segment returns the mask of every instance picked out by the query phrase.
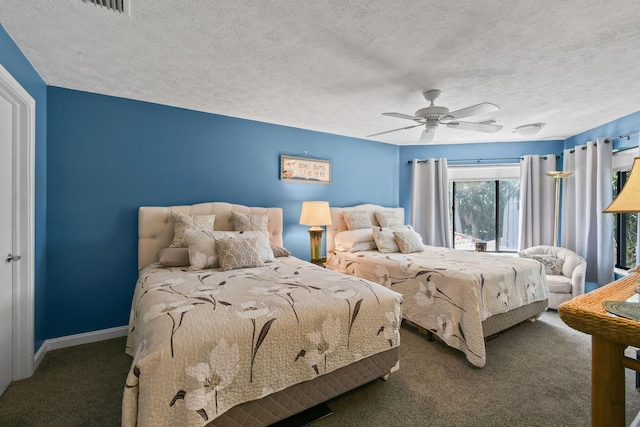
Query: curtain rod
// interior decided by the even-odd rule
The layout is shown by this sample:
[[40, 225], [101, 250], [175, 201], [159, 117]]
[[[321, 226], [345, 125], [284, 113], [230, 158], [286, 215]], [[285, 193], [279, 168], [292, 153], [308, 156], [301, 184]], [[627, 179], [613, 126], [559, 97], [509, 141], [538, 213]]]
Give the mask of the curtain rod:
[[[604, 142], [606, 144], [612, 143], [614, 140], [620, 138], [618, 137], [617, 137], [613, 139], [605, 139]], [[587, 145], [586, 144], [581, 146], [581, 150], [585, 150], [587, 149]], [[569, 153], [575, 153], [575, 148], [570, 150], [569, 149]], [[598, 144], [596, 143], [595, 143], [596, 145]]]
[[[630, 141], [630, 136], [640, 133], [640, 129], [638, 130], [634, 130], [617, 136], [612, 138], [607, 138], [603, 141], [606, 143], [611, 143], [617, 140], [620, 140], [625, 138]], [[623, 151], [639, 147], [637, 146], [633, 146], [629, 147], [626, 147], [618, 149], [617, 150], [618, 152]], [[581, 148], [582, 150], [586, 150], [587, 148], [585, 144]], [[574, 153], [576, 149], [572, 149], [568, 152], [573, 153]]]
[[[519, 161], [523, 159], [523, 157], [514, 157], [512, 158], [496, 158], [474, 159], [456, 159], [448, 160], [447, 159], [448, 163], [455, 162], [474, 162], [478, 163], [486, 161], [510, 160], [514, 160]], [[418, 163], [423, 163], [429, 160], [418, 160]], [[547, 160], [548, 156], [543, 156], [542, 159]], [[414, 162], [410, 159], [407, 163], [411, 164]], [[561, 157], [558, 155], [556, 155], [556, 159], [558, 159]], [[436, 158], [436, 162], [438, 161]]]
[[622, 134], [613, 138], [608, 138], [604, 141], [609, 142], [611, 142], [625, 138], [628, 140], [629, 140], [632, 135], [640, 133], [640, 130], [635, 130], [624, 134]]

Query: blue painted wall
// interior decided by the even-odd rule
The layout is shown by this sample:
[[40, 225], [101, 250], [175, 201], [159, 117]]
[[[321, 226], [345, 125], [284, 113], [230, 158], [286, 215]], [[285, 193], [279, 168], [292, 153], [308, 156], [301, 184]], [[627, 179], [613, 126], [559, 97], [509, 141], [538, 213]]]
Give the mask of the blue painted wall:
[[35, 349], [37, 350], [45, 339], [45, 320], [46, 306], [45, 302], [46, 284], [46, 216], [47, 204], [46, 183], [47, 161], [46, 163], [47, 143], [46, 129], [47, 125], [47, 89], [44, 82], [2, 26], [0, 24], [0, 63], [36, 101], [35, 131], [36, 135], [35, 148], [35, 258]]
[[[310, 257], [308, 227], [297, 224], [303, 200], [327, 200], [331, 205], [342, 206], [365, 202], [394, 206], [398, 205], [398, 146], [321, 133], [54, 87], [48, 87], [49, 126], [48, 131], [47, 277], [49, 288], [46, 298], [47, 338], [127, 325], [131, 298], [137, 275], [137, 208], [143, 205], [169, 205], [219, 201], [257, 206], [278, 206], [284, 208], [284, 244], [293, 254], [303, 259]], [[279, 180], [280, 154], [305, 155], [332, 160], [332, 185], [283, 182]]]
[[[607, 123], [566, 139], [564, 148], [572, 148], [577, 145], [581, 145], [599, 138], [613, 138], [630, 132], [634, 132], [640, 129], [640, 111], [639, 111]], [[637, 147], [639, 139], [637, 133], [626, 138], [614, 140], [614, 149], [623, 149], [627, 147]]]
[[[531, 155], [561, 154], [564, 147], [564, 141], [560, 140], [552, 141], [501, 142], [477, 144], [442, 144], [401, 146], [399, 156], [399, 200], [400, 206], [405, 207], [405, 218], [409, 221], [411, 185], [411, 166], [408, 162], [416, 158], [421, 159], [446, 157], [449, 165], [482, 164], [518, 163], [521, 156]], [[473, 159], [489, 159], [481, 162], [473, 161]], [[562, 164], [560, 159], [558, 164], [560, 168]]]

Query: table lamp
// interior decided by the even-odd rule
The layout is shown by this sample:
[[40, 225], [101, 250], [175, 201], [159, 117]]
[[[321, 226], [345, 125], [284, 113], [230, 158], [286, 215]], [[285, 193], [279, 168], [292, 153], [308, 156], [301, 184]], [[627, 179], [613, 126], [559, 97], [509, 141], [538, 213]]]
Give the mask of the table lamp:
[[[604, 213], [635, 213], [640, 212], [640, 157], [636, 157], [635, 159], [628, 179], [624, 186], [617, 196], [603, 212]], [[636, 266], [636, 268], [630, 271], [638, 273], [640, 272], [640, 266]]]
[[322, 226], [332, 224], [329, 207], [329, 203], [325, 201], [303, 201], [299, 224], [311, 226], [308, 231], [310, 236], [310, 242], [311, 262], [317, 263], [321, 263], [321, 247], [323, 231]]
[[[640, 212], [640, 157], [635, 157], [633, 165], [628, 180], [618, 195], [602, 213], [635, 213]], [[624, 317], [636, 320], [640, 320], [640, 303], [630, 302], [604, 301], [603, 305], [608, 312]], [[640, 273], [640, 264], [629, 272]], [[636, 287], [634, 290], [640, 294], [640, 288]]]

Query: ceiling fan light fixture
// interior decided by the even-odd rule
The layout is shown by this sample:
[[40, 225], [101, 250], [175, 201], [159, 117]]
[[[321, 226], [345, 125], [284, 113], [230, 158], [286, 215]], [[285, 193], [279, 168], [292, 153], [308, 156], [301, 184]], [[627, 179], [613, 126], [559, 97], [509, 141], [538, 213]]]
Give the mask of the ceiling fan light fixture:
[[518, 134], [522, 136], [531, 136], [536, 134], [547, 124], [540, 122], [535, 123], [519, 126], [513, 129], [513, 132]]
[[460, 109], [451, 112], [447, 107], [437, 106], [433, 103], [441, 94], [440, 90], [433, 89], [423, 93], [426, 100], [429, 101], [430, 105], [417, 111], [412, 115], [394, 112], [383, 113], [384, 116], [393, 117], [411, 121], [417, 124], [387, 131], [379, 132], [366, 137], [371, 137], [389, 133], [424, 125], [425, 127], [419, 142], [420, 143], [432, 142], [435, 138], [436, 132], [440, 124], [446, 127], [468, 131], [473, 131], [489, 133], [499, 132], [503, 127], [500, 125], [496, 125], [494, 120], [487, 120], [479, 122], [458, 121], [462, 118], [491, 113], [500, 110], [497, 105], [485, 102]]

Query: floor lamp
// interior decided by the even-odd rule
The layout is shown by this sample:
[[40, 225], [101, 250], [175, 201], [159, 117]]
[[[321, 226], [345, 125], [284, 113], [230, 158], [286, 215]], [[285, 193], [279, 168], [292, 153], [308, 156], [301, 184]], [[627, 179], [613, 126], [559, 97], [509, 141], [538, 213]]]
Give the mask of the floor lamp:
[[321, 247], [323, 231], [322, 226], [332, 224], [329, 203], [325, 201], [303, 201], [299, 224], [312, 226], [308, 229], [310, 237], [310, 242], [311, 262], [317, 264], [321, 265], [323, 261], [321, 254]]
[[554, 225], [554, 246], [558, 247], [558, 228], [559, 218], [560, 196], [561, 180], [566, 177], [572, 174], [572, 172], [564, 171], [548, 171], [544, 173], [556, 180], [555, 191], [555, 202]]

